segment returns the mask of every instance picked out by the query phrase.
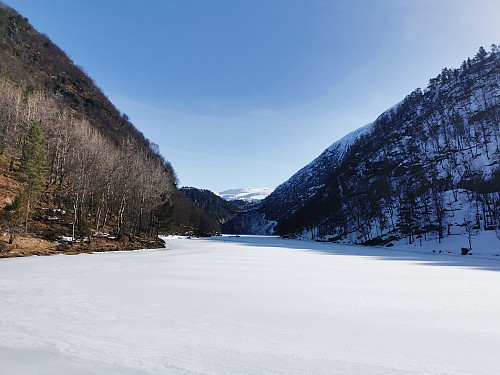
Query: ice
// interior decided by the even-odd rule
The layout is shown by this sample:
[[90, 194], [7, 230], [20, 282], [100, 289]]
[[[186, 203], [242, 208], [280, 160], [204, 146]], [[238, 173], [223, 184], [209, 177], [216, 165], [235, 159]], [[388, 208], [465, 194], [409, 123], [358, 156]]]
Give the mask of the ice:
[[254, 374], [459, 374], [497, 374], [500, 362], [497, 351], [500, 344], [500, 261], [469, 257], [313, 242], [254, 236], [225, 237], [207, 239], [165, 238], [167, 249], [44, 257], [5, 259], [0, 260], [0, 374]]

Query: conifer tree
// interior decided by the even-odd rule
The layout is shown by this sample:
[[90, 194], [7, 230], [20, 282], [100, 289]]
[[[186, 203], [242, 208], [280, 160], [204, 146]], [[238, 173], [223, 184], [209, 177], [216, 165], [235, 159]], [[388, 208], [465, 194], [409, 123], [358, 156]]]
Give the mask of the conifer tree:
[[485, 49], [481, 46], [479, 49], [478, 53], [476, 55], [476, 59], [481, 60], [483, 60], [487, 55], [487, 53]]
[[17, 172], [19, 181], [24, 184], [27, 195], [25, 215], [25, 232], [27, 232], [27, 224], [32, 204], [35, 199], [39, 198], [46, 184], [45, 175], [48, 170], [47, 165], [48, 152], [43, 134], [37, 121], [30, 128], [27, 136], [25, 137], [22, 157], [20, 166]]

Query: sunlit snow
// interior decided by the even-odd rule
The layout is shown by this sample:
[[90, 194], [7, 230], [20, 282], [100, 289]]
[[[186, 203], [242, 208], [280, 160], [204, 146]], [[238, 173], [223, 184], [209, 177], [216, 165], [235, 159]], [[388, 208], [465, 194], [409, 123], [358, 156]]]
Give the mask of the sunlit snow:
[[249, 202], [253, 202], [257, 201], [262, 200], [272, 193], [274, 189], [272, 188], [240, 188], [236, 189], [232, 189], [221, 191], [215, 193], [224, 199], [229, 201], [236, 200], [244, 200]]
[[0, 259], [0, 374], [341, 374], [497, 374], [500, 367], [500, 293], [500, 261], [444, 254], [434, 254], [280, 239], [273, 237], [226, 237], [208, 239], [166, 238], [167, 249], [65, 256]]

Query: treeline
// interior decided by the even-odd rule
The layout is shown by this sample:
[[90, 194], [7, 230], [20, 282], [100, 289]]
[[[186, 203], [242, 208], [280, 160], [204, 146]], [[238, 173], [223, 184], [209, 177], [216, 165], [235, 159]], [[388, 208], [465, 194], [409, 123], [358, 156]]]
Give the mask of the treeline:
[[429, 235], [441, 240], [444, 236], [460, 232], [470, 235], [473, 230], [499, 230], [500, 220], [500, 54], [495, 45], [488, 54], [482, 47], [473, 59], [469, 59], [458, 69], [444, 69], [438, 77], [431, 79], [426, 90], [417, 89], [394, 108], [381, 115], [374, 123], [372, 132], [361, 137], [351, 146], [339, 167], [333, 172], [325, 186], [306, 204], [287, 219], [279, 223], [276, 229], [280, 234], [301, 233], [317, 238], [348, 239], [358, 243], [374, 244], [387, 243], [392, 236], [405, 236], [410, 243]]

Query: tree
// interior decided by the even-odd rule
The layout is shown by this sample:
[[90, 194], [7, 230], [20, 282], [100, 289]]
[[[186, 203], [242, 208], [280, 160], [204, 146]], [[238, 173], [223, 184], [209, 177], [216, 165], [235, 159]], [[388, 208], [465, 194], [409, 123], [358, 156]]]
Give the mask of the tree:
[[25, 215], [25, 234], [27, 231], [27, 226], [29, 214], [32, 206], [33, 201], [39, 197], [46, 185], [45, 174], [48, 170], [47, 165], [48, 151], [46, 147], [46, 142], [42, 134], [42, 131], [37, 121], [30, 128], [27, 136], [25, 137], [22, 157], [20, 166], [17, 172], [19, 181], [24, 184], [27, 195]]
[[479, 60], [483, 60], [487, 55], [487, 53], [485, 49], [481, 46], [478, 51], [478, 52], [475, 57]]
[[472, 250], [472, 238], [474, 233], [473, 232], [474, 226], [473, 221], [470, 215], [470, 213], [467, 213], [464, 217], [464, 219], [462, 225], [464, 227], [468, 241], [469, 245], [469, 250]]
[[165, 201], [159, 205], [156, 209], [154, 213], [156, 220], [156, 225], [157, 231], [161, 231], [163, 233], [167, 233], [170, 231], [173, 221], [173, 206], [171, 202], [162, 195], [162, 199]]
[[22, 221], [25, 216], [25, 211], [27, 207], [28, 196], [23, 186], [21, 186], [17, 195], [15, 196], [14, 201], [11, 205], [4, 207], [4, 209], [0, 211], [0, 221], [5, 227], [9, 236], [9, 244], [12, 244], [16, 235], [17, 235], [21, 226]]

